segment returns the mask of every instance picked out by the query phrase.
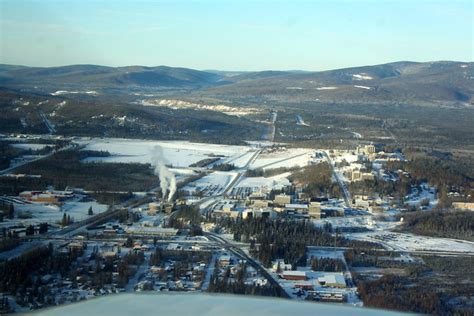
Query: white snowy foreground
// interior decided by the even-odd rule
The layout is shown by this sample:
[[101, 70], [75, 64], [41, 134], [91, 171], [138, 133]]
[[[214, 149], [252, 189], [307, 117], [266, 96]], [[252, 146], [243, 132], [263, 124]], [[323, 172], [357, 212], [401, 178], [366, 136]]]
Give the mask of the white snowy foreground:
[[65, 305], [32, 313], [33, 315], [56, 316], [81, 316], [85, 315], [90, 316], [98, 315], [102, 316], [143, 315], [195, 315], [218, 316], [256, 315], [263, 316], [296, 315], [348, 315], [353, 316], [364, 315], [408, 315], [395, 312], [355, 307], [339, 304], [304, 302], [297, 302], [275, 298], [266, 298], [237, 295], [214, 295], [198, 293], [177, 294], [128, 294], [112, 295], [69, 305]]

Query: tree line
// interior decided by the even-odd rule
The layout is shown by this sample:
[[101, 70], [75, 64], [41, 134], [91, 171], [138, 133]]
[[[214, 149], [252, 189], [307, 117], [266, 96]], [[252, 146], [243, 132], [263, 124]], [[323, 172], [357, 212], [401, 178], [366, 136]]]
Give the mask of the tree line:
[[435, 210], [431, 211], [422, 211], [403, 214], [404, 221], [401, 230], [420, 235], [462, 239], [474, 241], [474, 212], [470, 211], [440, 210]]

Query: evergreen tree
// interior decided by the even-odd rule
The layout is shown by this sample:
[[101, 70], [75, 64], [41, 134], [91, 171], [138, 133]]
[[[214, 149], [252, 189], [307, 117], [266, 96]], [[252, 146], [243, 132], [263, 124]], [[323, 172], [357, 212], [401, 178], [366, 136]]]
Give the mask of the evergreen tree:
[[35, 230], [33, 225], [29, 225], [26, 229], [25, 234], [26, 236], [30, 236], [34, 235]]
[[9, 206], [8, 213], [8, 217], [9, 219], [13, 219], [14, 217], [15, 209], [13, 204], [11, 203]]

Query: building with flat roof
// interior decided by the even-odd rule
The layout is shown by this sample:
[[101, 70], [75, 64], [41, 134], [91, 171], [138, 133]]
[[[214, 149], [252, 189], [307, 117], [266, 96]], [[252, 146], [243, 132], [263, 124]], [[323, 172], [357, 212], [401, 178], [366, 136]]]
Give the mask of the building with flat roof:
[[279, 194], [281, 195], [276, 195], [274, 198], [274, 204], [277, 206], [283, 206], [286, 204], [292, 203], [291, 202], [291, 196], [289, 195], [283, 194]]
[[318, 278], [318, 283], [323, 286], [335, 287], [340, 288], [344, 288], [347, 286], [345, 280], [344, 276], [342, 274], [338, 274], [334, 273], [335, 274], [327, 274], [323, 276]]
[[293, 280], [300, 281], [307, 280], [306, 272], [304, 271], [294, 271], [290, 270], [288, 271], [283, 271], [280, 275], [283, 279], [288, 280]]
[[472, 201], [471, 203], [465, 202], [453, 202], [452, 205], [452, 207], [456, 209], [467, 210], [473, 210], [474, 212], [474, 204]]

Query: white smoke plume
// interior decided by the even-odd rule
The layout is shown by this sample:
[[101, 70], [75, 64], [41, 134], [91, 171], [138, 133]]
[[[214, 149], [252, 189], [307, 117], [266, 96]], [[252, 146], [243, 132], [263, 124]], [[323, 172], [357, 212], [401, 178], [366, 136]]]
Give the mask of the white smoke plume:
[[170, 202], [172, 198], [176, 191], [176, 179], [174, 174], [167, 168], [165, 164], [165, 160], [161, 146], [157, 145], [152, 148], [152, 156], [151, 154], [152, 162], [152, 166], [154, 169], [154, 173], [159, 177], [163, 200], [165, 200], [167, 192], [169, 191], [168, 200]]

